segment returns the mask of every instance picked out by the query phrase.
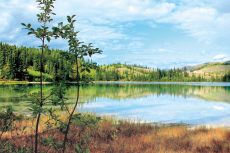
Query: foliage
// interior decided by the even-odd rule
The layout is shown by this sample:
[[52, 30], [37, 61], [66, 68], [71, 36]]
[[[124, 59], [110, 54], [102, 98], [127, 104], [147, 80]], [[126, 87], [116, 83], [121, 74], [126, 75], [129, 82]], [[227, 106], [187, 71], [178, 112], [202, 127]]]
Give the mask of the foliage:
[[[190, 81], [188, 82], [197, 81], [227, 81], [228, 72], [226, 72], [225, 76], [217, 76], [214, 74], [210, 74], [210, 76], [206, 77], [202, 74], [198, 75], [194, 75], [185, 69], [179, 69], [177, 68], [165, 70], [159, 69], [151, 69], [146, 67], [135, 65], [119, 64], [121, 63], [116, 64], [97, 66], [97, 64], [89, 60], [81, 59], [77, 62], [82, 66], [79, 66], [79, 72], [81, 72], [79, 75], [81, 81], [89, 82], [94, 81]], [[2, 43], [0, 43], [0, 79], [28, 80], [31, 81], [39, 81], [39, 70], [40, 54], [39, 50], [34, 48], [18, 47]], [[43, 62], [44, 66], [44, 71], [43, 75], [44, 81], [57, 81], [59, 80], [76, 81], [76, 70], [77, 64], [74, 58], [74, 51], [70, 51], [56, 50], [53, 49], [44, 51], [44, 58]], [[79, 57], [82, 55], [86, 55], [87, 51], [86, 47], [91, 45], [84, 45], [79, 42], [78, 50], [82, 52], [77, 56]], [[20, 69], [16, 68], [20, 66]]]
[[[40, 125], [41, 115], [47, 115], [50, 119], [45, 123], [48, 131], [54, 127], [59, 128], [64, 135], [63, 145], [60, 146], [63, 148], [63, 153], [65, 152], [66, 144], [68, 141], [68, 134], [71, 127], [72, 120], [79, 101], [80, 87], [80, 82], [88, 82], [91, 80], [84, 74], [90, 73], [90, 69], [94, 68], [96, 65], [93, 63], [86, 63], [84, 59], [86, 57], [90, 57], [94, 54], [101, 53], [101, 50], [99, 48], [95, 48], [90, 44], [86, 45], [78, 40], [77, 36], [78, 32], [75, 31], [75, 15], [71, 16], [67, 16], [67, 24], [64, 25], [63, 22], [59, 23], [57, 27], [50, 27], [49, 25], [52, 20], [53, 22], [52, 15], [56, 15], [53, 12], [54, 5], [55, 0], [37, 0], [39, 8], [41, 12], [37, 15], [37, 19], [41, 27], [35, 28], [30, 24], [26, 24], [22, 23], [26, 30], [28, 30], [28, 35], [32, 35], [41, 41], [40, 49], [38, 52], [38, 58], [35, 58], [33, 62], [29, 64], [22, 64], [27, 66], [23, 67], [21, 73], [26, 74], [32, 75], [34, 77], [33, 80], [40, 82], [40, 91], [31, 95], [34, 97], [30, 110], [36, 119], [35, 136], [34, 135], [35, 140], [34, 144], [35, 148], [34, 152], [37, 153], [38, 151], [39, 137], [39, 129]], [[45, 55], [48, 51], [51, 55], [48, 45], [52, 38], [60, 38], [68, 40], [69, 49], [68, 52], [58, 51], [58, 55], [57, 59], [58, 63], [55, 61], [54, 69], [53, 70], [53, 74], [47, 73], [45, 69], [49, 69], [52, 64], [51, 59], [45, 57]], [[73, 108], [70, 110], [66, 104], [65, 92], [65, 88], [64, 88], [66, 80], [70, 80], [71, 77], [76, 79], [78, 88], [76, 102]], [[44, 98], [43, 89], [43, 84], [44, 78], [51, 79], [52, 77], [56, 87], [52, 90], [51, 94]], [[60, 116], [56, 113], [53, 107], [60, 106], [61, 110], [66, 112], [69, 116], [67, 117], [66, 122], [62, 120]], [[56, 146], [55, 140], [51, 137], [43, 139], [43, 145], [48, 146], [46, 145]], [[3, 67], [4, 73], [8, 72], [11, 79], [15, 77], [14, 74], [12, 77], [11, 71], [6, 71]], [[48, 109], [44, 106], [51, 104], [52, 107]], [[3, 54], [2, 58], [6, 58], [5, 54]], [[82, 149], [80, 145], [76, 149]], [[20, 77], [22, 80], [27, 78]], [[29, 61], [26, 58], [25, 61]], [[50, 63], [47, 66], [46, 63]], [[10, 64], [13, 63], [11, 60]], [[34, 67], [34, 69], [30, 68]], [[81, 141], [85, 141], [84, 139]]]
[[[68, 59], [69, 59], [75, 63], [76, 63], [76, 68], [74, 72], [75, 72], [76, 76], [73, 76], [76, 78], [77, 88], [78, 88], [77, 93], [76, 101], [74, 106], [71, 110], [67, 107], [65, 107], [68, 114], [67, 122], [60, 122], [59, 118], [57, 121], [61, 123], [61, 132], [62, 130], [64, 134], [63, 149], [63, 153], [65, 152], [66, 147], [66, 143], [68, 143], [68, 136], [72, 121], [79, 102], [80, 90], [80, 84], [81, 82], [86, 83], [88, 83], [88, 79], [82, 79], [81, 74], [85, 72], [86, 72], [90, 73], [90, 69], [94, 68], [94, 64], [88, 64], [84, 62], [85, 57], [90, 57], [94, 54], [98, 54], [102, 51], [98, 48], [94, 48], [91, 44], [85, 45], [84, 43], [80, 42], [78, 38], [77, 39], [78, 32], [75, 31], [75, 29], [74, 25], [76, 21], [75, 19], [75, 15], [72, 16], [67, 16], [67, 22], [69, 22], [65, 25], [64, 26], [62, 22], [58, 24], [58, 27], [53, 27], [55, 37], [61, 36], [62, 38], [67, 40], [68, 41], [69, 51], [68, 49], [69, 55]], [[82, 145], [78, 144], [76, 147], [77, 151], [83, 151]], [[83, 143], [85, 140], [85, 138], [83, 138]], [[63, 102], [64, 104], [64, 100], [62, 100]]]
[[225, 82], [230, 82], [230, 71], [228, 74], [224, 75], [223, 80]]
[[5, 109], [1, 110], [0, 117], [0, 131], [3, 132], [9, 131], [12, 127], [13, 126], [13, 122], [16, 118], [16, 117], [13, 113], [13, 107], [11, 106], [7, 106]]
[[[40, 81], [40, 57], [41, 53], [40, 50], [35, 48], [19, 47], [13, 45], [9, 45], [4, 43], [0, 43], [0, 79], [11, 80], [17, 80]], [[76, 81], [76, 62], [70, 59], [74, 56], [66, 51], [55, 49], [50, 50], [45, 50], [43, 60], [43, 77], [44, 81], [57, 81], [63, 79], [69, 81]], [[91, 76], [87, 77], [87, 71], [91, 70], [97, 67], [96, 63], [89, 61], [82, 61], [83, 66], [79, 68], [81, 72], [80, 76], [82, 80], [90, 80]]]
[[40, 121], [41, 115], [46, 113], [46, 109], [44, 109], [44, 106], [46, 102], [47, 97], [45, 98], [44, 99], [43, 90], [43, 83], [44, 63], [44, 52], [45, 50], [49, 50], [48, 44], [53, 36], [53, 32], [48, 24], [50, 24], [52, 20], [53, 22], [52, 16], [56, 14], [53, 12], [54, 4], [55, 0], [36, 0], [37, 4], [38, 2], [38, 7], [40, 11], [37, 15], [37, 20], [40, 25], [38, 26], [40, 27], [35, 28], [30, 24], [21, 23], [28, 32], [28, 35], [32, 35], [37, 38], [41, 42], [41, 46], [39, 46], [41, 51], [40, 55], [39, 68], [40, 75], [39, 77], [40, 87], [40, 91], [38, 94], [37, 98], [34, 99], [33, 104], [31, 108], [31, 110], [33, 114], [36, 118], [36, 123], [35, 132], [34, 139], [35, 137], [34, 145], [35, 147], [34, 152], [37, 153], [39, 152], [38, 148], [39, 134]]
[[80, 138], [78, 142], [75, 146], [75, 152], [78, 153], [88, 153], [90, 152], [89, 145], [91, 140], [92, 134], [91, 132], [85, 132], [88, 128], [91, 131], [95, 130], [98, 126], [100, 121], [102, 120], [100, 119], [102, 118], [98, 117], [88, 114], [83, 114], [80, 113], [73, 115], [72, 119], [73, 121], [73, 125], [79, 127], [80, 131], [78, 135], [79, 139]]
[[80, 113], [73, 115], [73, 124], [74, 124], [80, 127], [93, 127], [95, 126], [102, 120], [101, 117], [93, 116], [95, 115], [85, 114]]
[[31, 153], [32, 151], [32, 150], [25, 147], [17, 147], [14, 145], [8, 142], [3, 143], [2, 141], [0, 144], [0, 152], [3, 153]]

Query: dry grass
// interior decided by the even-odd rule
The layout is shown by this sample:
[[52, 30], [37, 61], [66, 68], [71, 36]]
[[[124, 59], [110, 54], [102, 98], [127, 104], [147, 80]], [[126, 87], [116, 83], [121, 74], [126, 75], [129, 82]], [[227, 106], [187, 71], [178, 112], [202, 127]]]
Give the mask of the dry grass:
[[[36, 119], [34, 118], [26, 118], [28, 119], [19, 120], [15, 120], [13, 123], [12, 127], [13, 127], [10, 131], [2, 133], [2, 137], [5, 138], [9, 138], [16, 137], [21, 136], [19, 137], [25, 136], [29, 136], [33, 134], [34, 134], [35, 128]], [[46, 130], [54, 129], [55, 127], [54, 125], [55, 121], [48, 116], [44, 115], [41, 115], [39, 130], [41, 132], [48, 131]], [[59, 115], [59, 119], [63, 121], [65, 121], [67, 116], [65, 115], [61, 112], [57, 112], [56, 115]], [[53, 125], [49, 128], [47, 128], [47, 123], [49, 123], [49, 125]], [[1, 123], [0, 125], [1, 127]], [[0, 133], [1, 135], [1, 131]]]
[[92, 152], [99, 153], [118, 153], [122, 152], [127, 153], [184, 153], [226, 153], [230, 152], [230, 132], [226, 129], [201, 129], [189, 130], [187, 127], [183, 126], [161, 127], [157, 128], [139, 125], [132, 125], [129, 124], [124, 126], [128, 127], [132, 126], [132, 128], [123, 128], [124, 125], [118, 127], [122, 130], [117, 132], [117, 136], [113, 140], [106, 142], [100, 141], [104, 139], [97, 139], [94, 144], [91, 148]]
[[[90, 135], [89, 148], [92, 153], [226, 153], [230, 152], [230, 130], [221, 128], [210, 129], [202, 128], [192, 129], [185, 126], [154, 126], [142, 124], [138, 124], [123, 122], [114, 124], [110, 121], [101, 121], [96, 127], [92, 128], [73, 126], [71, 128], [69, 136], [70, 140], [67, 149], [67, 153], [71, 153], [74, 152], [74, 144], [83, 142], [81, 140], [85, 138], [86, 135]], [[30, 147], [33, 141], [31, 136], [27, 135], [19, 137], [15, 135], [9, 141], [14, 144], [18, 147]], [[41, 137], [44, 138], [51, 136], [58, 142], [62, 142], [64, 136], [59, 131], [55, 129], [51, 129], [51, 130], [41, 133]], [[40, 149], [44, 152], [48, 152], [52, 153], [61, 152], [61, 150], [56, 149], [56, 150], [49, 146], [45, 146], [40, 143]], [[24, 122], [23, 124], [29, 124]]]

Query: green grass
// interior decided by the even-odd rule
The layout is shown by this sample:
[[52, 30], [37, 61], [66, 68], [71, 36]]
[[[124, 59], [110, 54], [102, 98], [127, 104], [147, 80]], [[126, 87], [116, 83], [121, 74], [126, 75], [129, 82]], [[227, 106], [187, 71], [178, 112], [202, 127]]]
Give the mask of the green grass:
[[[39, 78], [40, 76], [40, 72], [38, 71], [36, 71], [31, 68], [28, 69], [28, 73], [31, 77], [32, 76], [36, 78]], [[49, 74], [45, 73], [43, 73], [43, 76], [45, 80], [52, 80], [53, 78], [53, 76]]]
[[2, 80], [1, 82], [0, 80], [0, 85], [16, 85], [23, 84], [21, 85], [25, 84], [29, 84], [29, 82], [25, 81], [16, 81], [6, 80]]

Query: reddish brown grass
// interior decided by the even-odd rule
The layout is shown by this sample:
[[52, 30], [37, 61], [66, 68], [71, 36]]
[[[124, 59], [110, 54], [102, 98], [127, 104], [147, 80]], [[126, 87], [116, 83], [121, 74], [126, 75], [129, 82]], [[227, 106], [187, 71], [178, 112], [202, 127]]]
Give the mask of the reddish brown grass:
[[[97, 127], [93, 128], [84, 128], [73, 126], [71, 127], [69, 137], [70, 139], [67, 148], [67, 153], [74, 153], [74, 144], [82, 142], [86, 135], [90, 135], [89, 148], [92, 153], [230, 153], [230, 131], [227, 129], [218, 128], [214, 129], [207, 129], [203, 128], [191, 129], [185, 126], [163, 126], [159, 127], [148, 125], [143, 124], [125, 123], [114, 124], [109, 121], [101, 121]], [[29, 135], [25, 135], [20, 137], [14, 136], [10, 139], [10, 142], [18, 147], [31, 147], [33, 140]], [[63, 140], [63, 135], [57, 129], [53, 129], [42, 133], [41, 134], [40, 138], [45, 138], [51, 136], [57, 141], [62, 142]], [[40, 152], [47, 152], [52, 153], [61, 152], [61, 149], [55, 149], [49, 146], [45, 146], [40, 143]]]

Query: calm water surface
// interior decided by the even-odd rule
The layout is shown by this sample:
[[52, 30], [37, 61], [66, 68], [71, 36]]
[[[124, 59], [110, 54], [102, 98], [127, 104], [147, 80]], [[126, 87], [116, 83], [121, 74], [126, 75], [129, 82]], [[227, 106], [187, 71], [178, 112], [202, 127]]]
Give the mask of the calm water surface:
[[[80, 100], [82, 103], [78, 109], [82, 112], [90, 112], [99, 115], [109, 115], [121, 119], [146, 122], [151, 123], [157, 122], [160, 123], [181, 123], [197, 125], [230, 126], [230, 83], [139, 83], [137, 82], [130, 84], [122, 82], [116, 83], [101, 83], [81, 87], [80, 92], [81, 95]], [[38, 86], [28, 86], [25, 85], [21, 86], [0, 86], [0, 107], [3, 107], [7, 105], [13, 105], [16, 111], [20, 113], [28, 113], [28, 109], [31, 98], [26, 94], [35, 92], [39, 90]], [[77, 89], [75, 86], [69, 86], [67, 93], [68, 102], [70, 106], [75, 102]], [[48, 93], [53, 86], [47, 85], [44, 90]]]

